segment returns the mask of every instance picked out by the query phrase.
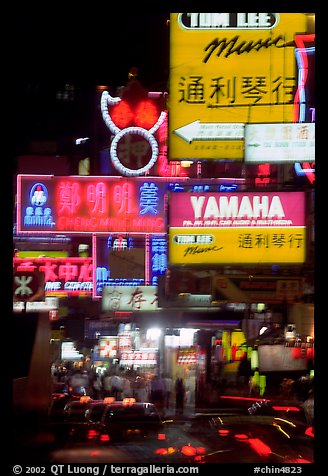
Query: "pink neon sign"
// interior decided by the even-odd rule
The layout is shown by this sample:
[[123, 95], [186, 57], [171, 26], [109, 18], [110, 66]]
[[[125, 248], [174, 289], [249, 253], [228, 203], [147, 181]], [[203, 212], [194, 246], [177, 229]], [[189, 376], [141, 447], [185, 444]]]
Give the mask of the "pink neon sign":
[[278, 227], [304, 226], [305, 214], [305, 201], [303, 192], [255, 192], [230, 194], [218, 193], [188, 193], [181, 192], [170, 194], [169, 206], [170, 214], [170, 227], [238, 227], [242, 226], [253, 227]]
[[17, 214], [17, 232], [32, 233], [117, 233], [162, 233], [166, 231], [164, 207], [168, 179], [155, 177], [147, 178], [135, 177], [131, 179], [123, 177], [41, 176], [19, 175], [17, 186], [18, 193]]

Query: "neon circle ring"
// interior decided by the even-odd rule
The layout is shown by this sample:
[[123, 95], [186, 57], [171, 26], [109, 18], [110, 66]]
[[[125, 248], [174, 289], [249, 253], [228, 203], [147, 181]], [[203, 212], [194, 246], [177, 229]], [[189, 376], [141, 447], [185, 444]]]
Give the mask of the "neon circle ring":
[[[123, 129], [115, 135], [111, 145], [110, 151], [110, 155], [113, 163], [117, 170], [129, 176], [134, 176], [143, 174], [151, 168], [155, 163], [158, 157], [158, 145], [156, 140], [150, 132], [143, 128], [134, 126]], [[140, 135], [149, 142], [152, 150], [152, 154], [151, 158], [147, 164], [143, 167], [135, 170], [127, 168], [121, 163], [117, 154], [117, 147], [119, 140], [126, 134], [131, 134]]]

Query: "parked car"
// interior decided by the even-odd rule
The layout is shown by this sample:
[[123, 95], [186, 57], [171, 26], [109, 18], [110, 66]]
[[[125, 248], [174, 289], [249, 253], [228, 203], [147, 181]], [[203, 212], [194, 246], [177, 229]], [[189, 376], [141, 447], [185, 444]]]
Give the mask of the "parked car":
[[100, 423], [103, 413], [107, 405], [106, 400], [93, 400], [88, 402], [83, 411], [81, 408], [81, 414], [75, 417], [74, 423], [70, 425], [69, 433], [69, 437], [75, 439], [84, 440], [82, 441], [97, 439], [97, 433], [91, 430], [93, 429], [89, 427]]
[[165, 439], [166, 422], [162, 420], [161, 416], [156, 407], [153, 403], [137, 402], [132, 398], [114, 402], [105, 406], [103, 413], [99, 422], [89, 422], [89, 438], [93, 436], [101, 441], [124, 441], [136, 438], [146, 438]]
[[88, 396], [83, 396], [76, 400], [70, 400], [65, 402], [62, 408], [58, 407], [58, 400], [54, 400], [49, 417], [49, 426], [56, 438], [61, 439], [67, 438], [70, 434], [73, 427], [78, 424], [84, 421], [85, 412], [89, 404], [93, 400]]

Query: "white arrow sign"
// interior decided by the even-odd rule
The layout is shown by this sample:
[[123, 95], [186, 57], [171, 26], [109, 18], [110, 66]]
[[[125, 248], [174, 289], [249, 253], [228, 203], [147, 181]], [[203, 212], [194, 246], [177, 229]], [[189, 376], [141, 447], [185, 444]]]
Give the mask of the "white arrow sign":
[[175, 130], [174, 133], [184, 140], [189, 143], [196, 140], [200, 141], [201, 140], [240, 140], [244, 139], [244, 135], [245, 124], [239, 123], [202, 123], [198, 120], [190, 123]]

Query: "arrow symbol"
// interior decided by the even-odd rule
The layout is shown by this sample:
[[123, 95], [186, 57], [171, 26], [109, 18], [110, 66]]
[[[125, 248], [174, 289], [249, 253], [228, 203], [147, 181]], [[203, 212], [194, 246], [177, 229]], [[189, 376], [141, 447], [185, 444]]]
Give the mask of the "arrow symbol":
[[190, 123], [175, 130], [174, 133], [190, 144], [192, 141], [199, 140], [240, 140], [244, 139], [244, 134], [245, 124], [239, 123], [202, 123], [198, 120]]

